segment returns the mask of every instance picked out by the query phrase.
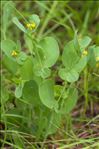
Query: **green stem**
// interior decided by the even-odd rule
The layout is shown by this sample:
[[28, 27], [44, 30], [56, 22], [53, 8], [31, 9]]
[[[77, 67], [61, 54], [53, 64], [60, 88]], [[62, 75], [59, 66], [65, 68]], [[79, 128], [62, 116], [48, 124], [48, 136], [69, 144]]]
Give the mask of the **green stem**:
[[32, 39], [32, 43], [34, 47], [34, 51], [36, 54], [38, 58], [39, 63], [42, 69], [43, 66], [42, 61], [37, 48], [35, 42], [34, 43]]
[[81, 34], [84, 35], [86, 32], [88, 25], [88, 23], [90, 15], [90, 10], [88, 10], [86, 14], [84, 22], [82, 28]]
[[28, 22], [25, 18], [14, 6], [10, 4], [10, 6], [14, 8], [17, 13], [24, 19], [24, 21], [28, 23]]
[[66, 132], [68, 132], [73, 129], [71, 129], [72, 127], [72, 119], [70, 113], [68, 113], [66, 119]]
[[88, 96], [88, 71], [87, 66], [84, 71], [84, 90], [85, 102], [85, 106], [84, 111], [85, 109], [84, 114], [85, 114], [88, 107], [88, 101], [89, 103]]
[[65, 91], [67, 84], [65, 81], [63, 89], [57, 101], [59, 102], [63, 95]]
[[42, 27], [41, 28], [38, 35], [38, 38], [41, 36], [47, 25], [51, 17], [51, 15], [53, 12], [58, 3], [58, 1], [53, 1], [52, 7], [51, 8], [49, 12], [46, 17]]
[[50, 120], [48, 126], [46, 130], [46, 132], [43, 143], [42, 144], [41, 149], [44, 149], [44, 144], [48, 135], [48, 132], [52, 123], [53, 115], [53, 111], [51, 111], [50, 118]]
[[33, 53], [36, 53], [37, 56], [41, 67], [42, 69], [43, 65], [40, 57], [38, 50], [36, 46], [37, 42], [33, 36], [32, 38], [32, 35], [27, 34], [27, 35], [30, 39], [32, 41], [33, 49]]

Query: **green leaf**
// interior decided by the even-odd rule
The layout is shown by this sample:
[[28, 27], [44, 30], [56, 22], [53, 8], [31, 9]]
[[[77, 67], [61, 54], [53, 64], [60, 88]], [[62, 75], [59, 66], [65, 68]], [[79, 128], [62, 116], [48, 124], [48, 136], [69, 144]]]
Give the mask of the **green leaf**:
[[17, 45], [11, 40], [5, 40], [1, 41], [1, 48], [6, 55], [11, 59], [15, 61], [15, 58], [11, 56], [13, 50], [16, 50]]
[[[96, 46], [94, 49], [94, 54], [95, 58], [98, 57], [99, 57], [99, 46]], [[99, 60], [98, 59], [98, 61], [99, 61]]]
[[96, 63], [99, 62], [98, 60], [97, 62], [97, 57], [99, 57], [99, 46], [92, 45], [94, 46], [90, 46], [88, 49], [88, 54], [89, 52], [88, 59], [88, 65], [89, 63], [90, 67], [95, 68], [96, 67]]
[[24, 63], [20, 68], [20, 73], [22, 80], [32, 80], [33, 78], [33, 66], [32, 57], [28, 57], [26, 61]]
[[81, 55], [80, 47], [79, 42], [77, 36], [77, 31], [74, 36], [74, 40], [73, 38], [74, 43], [74, 47], [79, 56]]
[[32, 39], [26, 34], [25, 33], [24, 40], [25, 38], [26, 45], [32, 55], [32, 52], [34, 55], [33, 50], [33, 46]]
[[21, 24], [17, 18], [18, 17], [13, 17], [13, 19], [12, 20], [15, 25], [21, 30], [25, 33], [26, 33], [26, 31], [25, 27]]
[[37, 84], [34, 80], [30, 80], [30, 81], [25, 82], [22, 92], [22, 96], [25, 101], [30, 104], [33, 104], [33, 106], [37, 106], [35, 105], [38, 104], [40, 100], [39, 99], [38, 92], [38, 88]]
[[36, 48], [35, 53], [33, 59], [33, 63], [35, 71], [36, 70], [42, 70], [40, 69], [44, 68], [44, 55], [41, 48], [40, 47], [36, 45]]
[[78, 62], [80, 58], [77, 53], [74, 47], [74, 41], [72, 40], [71, 42], [67, 43], [65, 47], [64, 46], [64, 50], [62, 56], [62, 60], [63, 64], [65, 67], [66, 71], [70, 71], [72, 68], [73, 70], [73, 68], [77, 62]]
[[91, 38], [87, 36], [86, 36], [79, 41], [80, 47], [83, 51], [90, 43], [91, 41]]
[[44, 57], [44, 67], [49, 67], [53, 66], [56, 62], [59, 56], [59, 49], [57, 41], [52, 37], [46, 37], [40, 41], [39, 45], [41, 46], [41, 50], [43, 51]]
[[83, 56], [75, 66], [74, 68], [76, 72], [77, 71], [79, 73], [84, 69], [87, 64], [88, 60], [88, 58], [89, 57], [85, 56], [84, 57]]
[[71, 111], [75, 106], [77, 102], [78, 96], [78, 92], [76, 88], [70, 87], [67, 92], [68, 92], [68, 97], [66, 99], [62, 99], [64, 100], [64, 105], [63, 103], [60, 109], [60, 113], [65, 114], [72, 112]]
[[10, 22], [11, 22], [11, 18], [13, 14], [13, 10], [14, 4], [12, 1], [7, 2], [7, 0], [3, 8], [3, 19], [2, 17], [3, 21], [3, 29], [5, 33], [8, 27]]
[[44, 68], [42, 71], [41, 76], [43, 79], [48, 78], [51, 74], [51, 70], [48, 68]]
[[[59, 75], [61, 78], [62, 79], [66, 81], [71, 82], [71, 83], [77, 81], [79, 77], [79, 74], [84, 68], [87, 64], [88, 60], [88, 57], [87, 56], [81, 57], [80, 54], [82, 53], [79, 53], [80, 50], [78, 41], [76, 35], [75, 36], [74, 40], [68, 43], [67, 44], [64, 49], [62, 56], [62, 60], [63, 64], [65, 67], [65, 68], [59, 70]], [[77, 50], [78, 48], [78, 52]]]
[[0, 100], [1, 104], [4, 104], [9, 98], [9, 93], [6, 87], [3, 85], [1, 88], [1, 102]]
[[[40, 44], [36, 45], [35, 54], [34, 58], [33, 59], [33, 69], [36, 76], [39, 76], [43, 78], [48, 78], [50, 76], [51, 72], [52, 71], [48, 68], [51, 67], [53, 65], [54, 65], [58, 58], [59, 54], [58, 44], [57, 43], [55, 39], [51, 37], [47, 37], [43, 39], [38, 43]], [[52, 44], [49, 43], [51, 42]]]
[[47, 107], [51, 109], [55, 107], [56, 107], [56, 102], [54, 98], [54, 82], [52, 80], [48, 79], [49, 80], [45, 80], [40, 84], [39, 89], [39, 95], [42, 103]]
[[15, 92], [15, 96], [16, 98], [20, 98], [22, 95], [22, 91], [24, 84], [22, 83], [20, 84], [18, 84], [20, 85], [16, 87]]
[[37, 67], [39, 68], [35, 68], [35, 73], [34, 71], [35, 75], [40, 76], [44, 79], [49, 77], [51, 73], [51, 70], [48, 68], [43, 68]]
[[51, 116], [50, 122], [49, 120], [47, 126], [49, 126], [47, 130], [47, 135], [50, 135], [55, 133], [60, 126], [61, 122], [61, 114], [59, 113], [53, 112]]
[[61, 78], [62, 79], [66, 81], [71, 82], [71, 83], [77, 81], [79, 78], [79, 73], [84, 69], [87, 64], [88, 60], [88, 57], [86, 56], [82, 57], [80, 59], [69, 72], [68, 70], [67, 72], [66, 68], [63, 68], [59, 70], [59, 75]]
[[[1, 48], [6, 55], [12, 60], [17, 62], [17, 63], [22, 65], [23, 64], [27, 57], [27, 56], [24, 52], [20, 52], [18, 48], [17, 50], [17, 45], [11, 40], [3, 40], [1, 43]], [[12, 52], [15, 51], [16, 51], [18, 55], [15, 57], [12, 56]]]
[[5, 54], [3, 57], [3, 61], [2, 62], [4, 67], [11, 73], [15, 75], [16, 74], [19, 67], [19, 66], [16, 61], [14, 61], [7, 56]]
[[66, 72], [66, 71], [65, 67], [64, 69], [60, 69], [59, 71], [59, 75], [61, 78], [62, 79], [71, 83], [77, 81], [79, 77], [79, 76], [78, 72], [74, 69], [73, 69], [70, 71]]
[[29, 20], [31, 23], [34, 22], [36, 23], [36, 29], [40, 23], [40, 19], [38, 15], [34, 14], [30, 16], [29, 19]]
[[24, 63], [25, 60], [26, 62], [27, 56], [24, 52], [20, 52], [16, 58], [17, 63], [21, 65], [25, 64]]

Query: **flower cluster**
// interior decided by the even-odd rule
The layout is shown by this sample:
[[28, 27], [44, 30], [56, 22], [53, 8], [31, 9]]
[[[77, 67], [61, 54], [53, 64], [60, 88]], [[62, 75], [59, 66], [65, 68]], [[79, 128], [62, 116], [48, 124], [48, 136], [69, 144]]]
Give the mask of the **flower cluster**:
[[30, 30], [32, 30], [36, 28], [36, 26], [35, 22], [30, 23], [26, 24], [26, 27]]
[[82, 56], [87, 56], [88, 55], [88, 51], [84, 50], [82, 54]]
[[11, 56], [16, 57], [18, 54], [14, 49], [11, 54]]

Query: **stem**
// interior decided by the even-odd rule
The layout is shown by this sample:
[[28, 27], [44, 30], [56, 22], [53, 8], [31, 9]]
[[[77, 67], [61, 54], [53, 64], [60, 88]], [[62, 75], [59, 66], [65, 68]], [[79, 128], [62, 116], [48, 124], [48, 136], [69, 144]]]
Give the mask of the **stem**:
[[24, 21], [28, 23], [28, 22], [25, 18], [14, 6], [10, 4], [10, 6], [14, 8], [17, 13], [24, 19]]
[[88, 10], [86, 14], [85, 19], [83, 24], [81, 33], [82, 35], [86, 32], [88, 25], [88, 23], [90, 15], [90, 10]]
[[53, 115], [53, 111], [51, 111], [50, 119], [49, 124], [46, 130], [46, 132], [43, 143], [42, 144], [41, 149], [44, 149], [44, 145], [46, 138], [47, 138], [49, 129], [52, 123]]
[[6, 31], [3, 31], [3, 37], [5, 41], [6, 39]]
[[59, 102], [65, 91], [67, 85], [66, 81], [63, 88], [63, 89], [58, 99], [58, 103]]
[[84, 114], [85, 114], [88, 107], [88, 101], [89, 103], [88, 94], [88, 71], [87, 66], [84, 71], [84, 89], [85, 103]]
[[42, 61], [39, 54], [38, 50], [36, 46], [37, 42], [34, 37], [30, 36], [32, 35], [27, 34], [27, 35], [30, 39], [32, 42], [33, 48], [33, 52], [36, 53], [37, 57], [38, 57], [39, 63], [42, 69], [43, 66]]
[[71, 129], [72, 127], [72, 121], [70, 113], [69, 112], [66, 118], [66, 132], [70, 132], [68, 131], [73, 130]]
[[76, 30], [76, 28], [72, 20], [70, 15], [63, 10], [63, 14], [67, 17], [69, 22], [71, 26], [73, 31], [75, 32]]
[[37, 55], [39, 63], [42, 69], [43, 66], [42, 61], [37, 48], [35, 44], [35, 41], [34, 43], [32, 39], [32, 43], [34, 47], [34, 51]]
[[51, 15], [53, 12], [53, 11], [57, 5], [58, 3], [58, 1], [54, 1], [50, 10], [46, 17], [42, 27], [41, 28], [38, 35], [38, 38], [41, 36], [47, 25], [51, 17]]

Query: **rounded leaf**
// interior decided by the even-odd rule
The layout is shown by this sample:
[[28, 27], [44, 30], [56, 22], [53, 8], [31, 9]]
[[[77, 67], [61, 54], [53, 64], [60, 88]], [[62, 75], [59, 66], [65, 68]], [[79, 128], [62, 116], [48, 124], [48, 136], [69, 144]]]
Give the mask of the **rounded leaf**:
[[3, 40], [1, 43], [1, 48], [2, 50], [5, 54], [6, 55], [13, 60], [15, 60], [15, 58], [13, 58], [11, 54], [13, 53], [11, 52], [17, 48], [17, 45], [11, 40]]
[[22, 80], [29, 80], [33, 79], [33, 67], [32, 58], [30, 57], [28, 57], [26, 61], [24, 63], [20, 68], [20, 73]]
[[42, 39], [39, 44], [40, 45], [44, 55], [44, 67], [49, 67], [53, 66], [56, 62], [59, 56], [59, 47], [57, 41], [52, 37], [47, 37], [43, 39]]
[[76, 71], [79, 73], [84, 69], [87, 64], [88, 60], [88, 57], [86, 56], [82, 57], [81, 58], [77, 64], [76, 63], [74, 70], [75, 68], [75, 72]]
[[79, 41], [80, 47], [83, 51], [90, 43], [91, 41], [91, 38], [87, 36], [86, 36]]
[[71, 83], [77, 81], [79, 77], [79, 73], [73, 69], [70, 71], [66, 72], [66, 71], [65, 67], [64, 69], [60, 69], [59, 71], [59, 75], [61, 78], [62, 79]]
[[25, 60], [27, 59], [27, 55], [23, 52], [20, 52], [16, 58], [16, 60], [18, 64], [23, 65]]
[[34, 104], [34, 106], [39, 102], [38, 89], [37, 83], [33, 80], [29, 80], [31, 81], [27, 81], [24, 85], [22, 92], [22, 96], [25, 101], [30, 104]]
[[42, 103], [46, 106], [51, 109], [56, 106], [56, 102], [54, 98], [54, 84], [53, 80], [49, 80], [51, 79], [47, 80], [46, 80], [41, 83], [39, 87], [39, 95]]
[[11, 73], [15, 75], [17, 73], [19, 66], [17, 62], [15, 61], [14, 61], [7, 56], [5, 54], [3, 57], [3, 61], [2, 62], [5, 68]]
[[18, 84], [20, 85], [16, 87], [15, 92], [15, 96], [16, 98], [20, 98], [22, 95], [22, 91], [24, 84], [22, 83], [20, 84]]
[[50, 126], [49, 123], [49, 122], [48, 120], [48, 125], [51, 127], [48, 128], [47, 135], [50, 135], [55, 133], [60, 126], [61, 122], [61, 117], [62, 117], [61, 113], [59, 113], [53, 112], [51, 116], [50, 122]]
[[33, 69], [36, 71], [34, 72], [36, 76], [40, 76], [44, 79], [49, 77], [51, 73], [51, 70], [48, 68], [42, 68], [42, 70], [40, 67]]
[[74, 43], [73, 39], [71, 42], [67, 43], [65, 47], [64, 46], [64, 50], [62, 56], [62, 60], [63, 64], [65, 67], [66, 71], [70, 71], [72, 68], [73, 70], [73, 68], [77, 62], [78, 62], [80, 58], [77, 52], [76, 51], [74, 44]]
[[30, 22], [35, 22], [36, 24], [36, 26], [37, 28], [40, 23], [40, 19], [38, 15], [34, 14], [30, 16], [29, 19]]
[[60, 113], [65, 114], [72, 112], [71, 111], [75, 106], [77, 102], [78, 96], [78, 92], [76, 88], [70, 87], [67, 91], [68, 97], [66, 99], [62, 99], [64, 100], [64, 104], [62, 105], [60, 109]]

